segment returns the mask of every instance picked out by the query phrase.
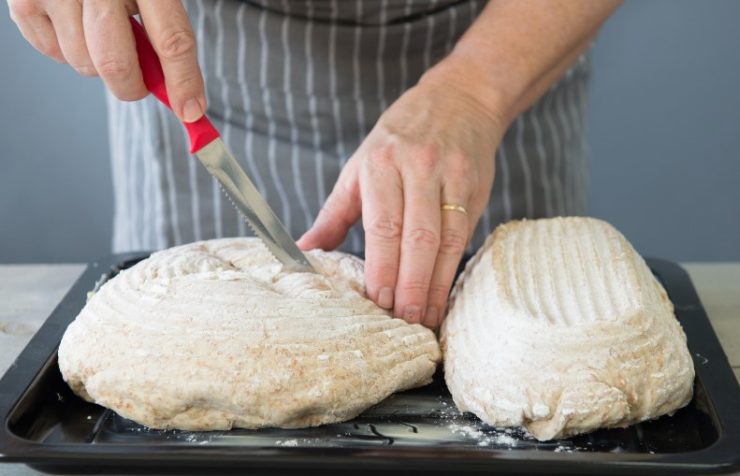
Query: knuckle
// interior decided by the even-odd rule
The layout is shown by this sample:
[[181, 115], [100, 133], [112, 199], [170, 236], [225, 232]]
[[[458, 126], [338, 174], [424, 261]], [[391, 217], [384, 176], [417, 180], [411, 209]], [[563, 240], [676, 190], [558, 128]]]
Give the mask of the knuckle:
[[389, 217], [383, 217], [370, 221], [365, 227], [365, 232], [372, 237], [380, 240], [389, 241], [397, 240], [401, 237], [402, 231], [402, 221]]
[[90, 77], [97, 76], [97, 71], [93, 66], [88, 64], [83, 64], [85, 65], [80, 65], [74, 66], [74, 68], [79, 74], [83, 76]]
[[398, 270], [394, 264], [389, 262], [385, 263], [377, 263], [372, 264], [368, 262], [365, 268], [366, 280], [368, 283], [372, 283], [379, 288], [382, 284], [387, 283], [391, 288], [394, 285]]
[[164, 33], [157, 45], [157, 50], [162, 58], [171, 60], [180, 58], [194, 51], [196, 43], [193, 33], [184, 29], [175, 29]]
[[11, 19], [16, 22], [20, 19], [38, 14], [41, 12], [38, 2], [34, 0], [8, 0], [8, 3]]
[[430, 303], [434, 304], [440, 307], [444, 305], [447, 299], [449, 293], [450, 287], [449, 285], [437, 284], [432, 284], [429, 288], [429, 299]]
[[56, 43], [52, 42], [44, 42], [40, 44], [39, 43], [38, 48], [41, 53], [46, 56], [54, 59], [59, 62], [63, 62], [64, 58], [60, 49]]
[[122, 80], [128, 78], [131, 74], [133, 70], [133, 63], [124, 60], [112, 59], [107, 59], [100, 61], [96, 68], [99, 74], [105, 78], [115, 80]]
[[381, 146], [375, 147], [369, 152], [369, 161], [368, 165], [372, 166], [376, 166], [385, 167], [393, 164], [395, 160], [392, 146], [388, 145]]
[[324, 219], [328, 222], [337, 223], [344, 226], [350, 226], [354, 223], [349, 222], [345, 217], [335, 206], [328, 202], [326, 202], [319, 211], [319, 216]]
[[467, 180], [475, 176], [473, 162], [463, 155], [459, 154], [455, 154], [451, 156], [450, 168], [448, 172], [453, 179], [462, 180]]
[[423, 299], [422, 297], [427, 295], [429, 287], [429, 283], [418, 280], [407, 280], [407, 281], [400, 283], [398, 287], [402, 294], [407, 295], [407, 300], [405, 304], [422, 304]]
[[451, 186], [454, 190], [468, 191], [477, 189], [480, 177], [471, 161], [464, 158], [452, 158], [450, 164], [446, 167], [445, 174], [445, 182]]
[[430, 229], [425, 227], [416, 227], [409, 230], [404, 237], [405, 245], [410, 246], [416, 249], [434, 249], [438, 248], [440, 239], [439, 234]]
[[195, 94], [195, 92], [200, 86], [199, 77], [195, 75], [181, 75], [169, 80], [168, 84], [170, 88], [174, 91], [178, 91], [182, 93], [187, 91], [191, 91], [191, 94]]
[[464, 183], [468, 186], [471, 191], [476, 190], [480, 187], [483, 182], [478, 174], [474, 173], [470, 173], [463, 179]]
[[455, 228], [450, 228], [443, 231], [439, 247], [439, 253], [444, 255], [453, 256], [463, 255], [467, 243], [466, 235], [462, 231]]
[[358, 200], [359, 198], [358, 193], [359, 191], [357, 186], [356, 177], [351, 174], [347, 172], [349, 170], [346, 164], [345, 167], [340, 174], [335, 187], [337, 192], [338, 193], [345, 196], [350, 197], [354, 200]]
[[419, 146], [411, 164], [415, 171], [425, 177], [433, 176], [437, 171], [439, 167], [439, 155], [434, 146]]

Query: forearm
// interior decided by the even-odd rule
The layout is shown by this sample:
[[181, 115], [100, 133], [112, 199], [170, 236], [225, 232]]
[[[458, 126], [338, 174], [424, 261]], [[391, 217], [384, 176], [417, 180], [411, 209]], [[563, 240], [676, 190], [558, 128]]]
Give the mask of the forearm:
[[488, 110], [507, 124], [529, 107], [557, 80], [588, 46], [602, 24], [622, 1], [615, 0], [491, 0], [478, 18], [456, 45], [450, 55], [425, 74], [421, 81], [431, 81], [451, 77]]

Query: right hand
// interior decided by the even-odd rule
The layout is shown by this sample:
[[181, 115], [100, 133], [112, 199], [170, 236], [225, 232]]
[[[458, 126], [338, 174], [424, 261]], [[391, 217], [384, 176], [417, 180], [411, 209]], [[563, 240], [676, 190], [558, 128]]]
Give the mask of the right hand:
[[121, 100], [131, 101], [140, 99], [148, 95], [139, 65], [129, 16], [139, 13], [154, 48], [160, 59], [172, 108], [180, 119], [186, 122], [196, 121], [202, 116], [206, 108], [203, 80], [197, 61], [195, 38], [181, 0], [7, 0], [11, 18], [17, 25], [26, 40], [42, 53], [61, 63], [67, 63], [83, 76], [100, 76], [110, 91]]

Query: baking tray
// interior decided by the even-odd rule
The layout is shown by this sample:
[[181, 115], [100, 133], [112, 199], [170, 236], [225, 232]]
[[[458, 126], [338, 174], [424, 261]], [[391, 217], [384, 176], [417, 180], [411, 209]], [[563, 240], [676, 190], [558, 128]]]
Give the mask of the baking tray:
[[740, 472], [740, 389], [686, 272], [676, 264], [650, 258], [647, 263], [666, 288], [686, 333], [696, 369], [695, 396], [689, 405], [672, 415], [622, 429], [605, 430], [553, 442], [538, 442], [517, 431], [492, 429], [470, 414], [461, 414], [456, 410], [439, 371], [429, 386], [396, 394], [351, 421], [308, 429], [277, 429], [200, 432], [150, 430], [74, 395], [62, 379], [57, 366], [56, 349], [64, 331], [83, 306], [88, 292], [109, 277], [145, 258], [141, 255], [117, 255], [91, 264], [0, 381], [0, 462], [20, 462], [49, 473], [174, 473], [178, 474], [266, 472], [311, 474], [416, 473], [579, 474], [699, 474]]

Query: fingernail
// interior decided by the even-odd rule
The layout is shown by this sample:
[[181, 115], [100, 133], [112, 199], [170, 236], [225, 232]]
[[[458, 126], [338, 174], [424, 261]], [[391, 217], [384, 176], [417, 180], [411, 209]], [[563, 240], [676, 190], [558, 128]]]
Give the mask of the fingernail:
[[420, 322], [421, 316], [421, 308], [416, 305], [409, 305], [404, 308], [403, 314], [404, 320], [410, 323], [416, 323]]
[[385, 309], [391, 309], [393, 306], [393, 299], [394, 297], [392, 288], [388, 287], [385, 287], [380, 289], [378, 296], [378, 305]]
[[192, 122], [196, 121], [201, 118], [204, 112], [199, 101], [193, 98], [186, 101], [183, 107], [183, 118], [184, 122]]
[[439, 314], [438, 308], [434, 306], [431, 306], [427, 308], [425, 315], [425, 323], [430, 327], [435, 327], [437, 324], [438, 312]]

